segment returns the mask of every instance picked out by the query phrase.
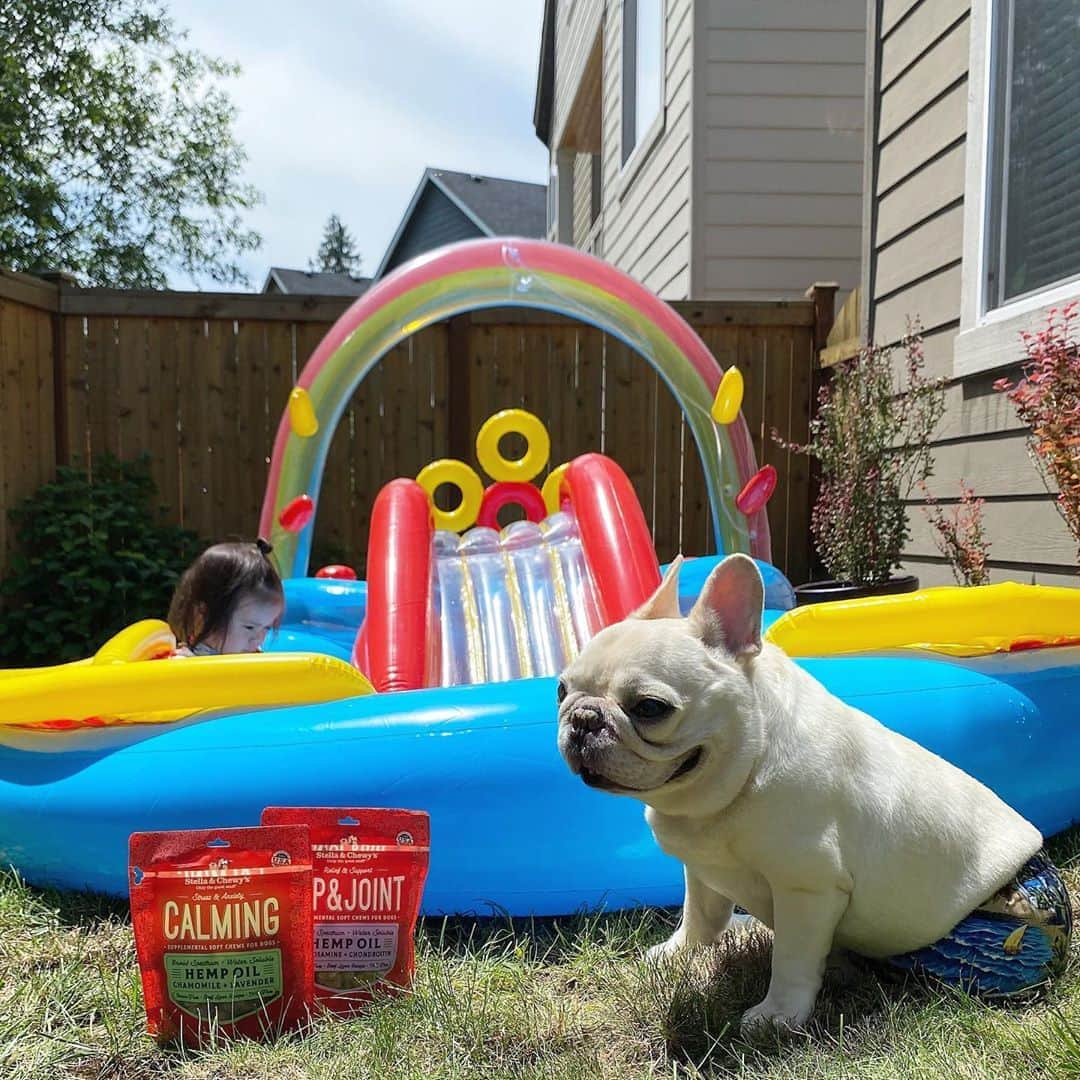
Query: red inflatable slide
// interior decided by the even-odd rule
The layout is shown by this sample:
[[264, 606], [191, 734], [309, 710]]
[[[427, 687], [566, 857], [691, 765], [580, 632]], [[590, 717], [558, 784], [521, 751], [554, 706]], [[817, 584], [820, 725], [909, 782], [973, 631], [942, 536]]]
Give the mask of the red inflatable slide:
[[383, 487], [373, 507], [367, 569], [367, 614], [354, 648], [354, 660], [381, 692], [556, 674], [597, 630], [626, 617], [649, 597], [660, 582], [659, 565], [641, 506], [626, 474], [610, 459], [591, 452], [572, 461], [560, 485], [560, 511], [540, 523], [518, 522], [501, 531], [475, 527], [462, 537], [434, 531], [429, 496], [417, 482], [400, 478]]

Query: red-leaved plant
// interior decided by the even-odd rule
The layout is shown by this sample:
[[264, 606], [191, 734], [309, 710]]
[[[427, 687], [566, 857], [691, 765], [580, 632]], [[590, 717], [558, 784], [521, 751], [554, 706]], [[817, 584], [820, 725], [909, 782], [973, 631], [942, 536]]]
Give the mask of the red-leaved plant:
[[1073, 328], [1079, 306], [1074, 301], [1059, 310], [1053, 308], [1042, 331], [1022, 333], [1026, 356], [1022, 366], [1023, 376], [1014, 384], [1007, 377], [996, 380], [993, 388], [1005, 393], [1015, 406], [1019, 417], [1030, 429], [1028, 440], [1029, 449], [1047, 484], [1058, 488], [1057, 506], [1077, 542], [1080, 558], [1080, 351]]
[[932, 473], [931, 436], [944, 412], [943, 380], [929, 380], [923, 375], [924, 359], [920, 326], [913, 322], [903, 340], [905, 379], [899, 383], [894, 375], [892, 348], [875, 345], [864, 346], [858, 355], [833, 369], [832, 380], [819, 393], [816, 413], [810, 424], [810, 438], [805, 445], [789, 443], [773, 429], [772, 438], [786, 448], [815, 457], [820, 465], [820, 489], [812, 511], [811, 526], [816, 548], [828, 573], [838, 581], [864, 585], [885, 583], [900, 562], [901, 553], [909, 534], [906, 499]]
[[990, 543], [985, 533], [982, 515], [984, 500], [975, 496], [974, 490], [961, 482], [961, 501], [949, 512], [945, 512], [924, 484], [920, 485], [927, 503], [924, 510], [935, 533], [935, 543], [949, 563], [956, 581], [961, 585], [976, 586], [989, 583], [988, 559]]

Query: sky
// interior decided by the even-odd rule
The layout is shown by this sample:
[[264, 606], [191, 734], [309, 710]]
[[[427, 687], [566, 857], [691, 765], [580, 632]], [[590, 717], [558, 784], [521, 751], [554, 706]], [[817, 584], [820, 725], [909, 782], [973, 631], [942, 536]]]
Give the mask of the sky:
[[[356, 238], [366, 275], [375, 270], [427, 166], [543, 183], [547, 172], [547, 152], [531, 126], [544, 0], [310, 0], [306, 5], [280, 0], [167, 0], [177, 26], [188, 28], [190, 45], [242, 65], [242, 74], [225, 85], [239, 112], [233, 129], [248, 155], [245, 178], [263, 193], [264, 201], [246, 220], [263, 235], [263, 247], [242, 261], [253, 289], [260, 290], [270, 266], [304, 268], [317, 251], [327, 217], [336, 212]], [[194, 282], [173, 280], [173, 287], [192, 288]]]

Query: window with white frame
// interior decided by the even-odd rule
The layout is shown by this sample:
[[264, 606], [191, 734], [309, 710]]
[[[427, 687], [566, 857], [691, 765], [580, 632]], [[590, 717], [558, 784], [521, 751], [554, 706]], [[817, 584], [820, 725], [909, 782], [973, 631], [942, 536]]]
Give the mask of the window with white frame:
[[996, 0], [992, 4], [988, 150], [984, 310], [993, 310], [1080, 277], [1080, 7], [1075, 0]]
[[622, 43], [622, 160], [625, 164], [659, 119], [662, 111], [664, 48], [664, 0], [624, 0]]

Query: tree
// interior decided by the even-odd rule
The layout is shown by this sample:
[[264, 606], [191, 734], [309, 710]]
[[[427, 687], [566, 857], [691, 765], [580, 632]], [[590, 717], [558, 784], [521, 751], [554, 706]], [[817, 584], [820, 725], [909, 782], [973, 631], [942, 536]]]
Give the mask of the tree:
[[361, 254], [356, 250], [356, 240], [336, 214], [331, 214], [325, 227], [322, 241], [319, 247], [316, 259], [309, 262], [309, 268], [314, 271], [355, 274], [359, 273], [362, 262]]
[[6, 0], [0, 4], [0, 264], [26, 271], [61, 268], [88, 284], [118, 287], [163, 287], [170, 268], [223, 283], [246, 282], [236, 256], [259, 247], [261, 237], [243, 224], [242, 213], [257, 203], [260, 195], [240, 178], [246, 156], [231, 132], [236, 110], [218, 82], [238, 74], [236, 66], [186, 46], [186, 32], [176, 27], [158, 0]]

